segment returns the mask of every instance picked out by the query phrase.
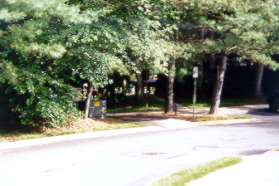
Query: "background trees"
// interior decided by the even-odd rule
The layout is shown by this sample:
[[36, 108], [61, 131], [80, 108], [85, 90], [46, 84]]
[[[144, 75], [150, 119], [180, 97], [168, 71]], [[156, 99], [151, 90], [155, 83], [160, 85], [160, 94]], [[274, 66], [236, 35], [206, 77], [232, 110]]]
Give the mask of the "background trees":
[[71, 7], [60, 1], [51, 0], [53, 1], [7, 1], [1, 2], [0, 18], [1, 22], [0, 50], [1, 70], [1, 83], [3, 88], [5, 88], [5, 94], [9, 95], [11, 109], [19, 114], [19, 118], [23, 124], [33, 125], [43, 122], [53, 126], [62, 125], [74, 116], [75, 110], [72, 101], [75, 95], [74, 89], [68, 84], [65, 76], [66, 70], [61, 60], [67, 52], [67, 44], [65, 41], [66, 35], [63, 35], [64, 31], [70, 27], [75, 27], [79, 24], [89, 24], [91, 21], [91, 15], [87, 13], [80, 14], [78, 7]]
[[79, 87], [81, 81], [85, 81], [89, 83], [89, 89], [92, 95], [92, 89], [102, 87], [107, 83], [108, 75], [108, 63], [115, 48], [117, 48], [114, 36], [115, 32], [113, 26], [107, 24], [110, 20], [104, 20], [105, 12], [105, 8], [99, 11], [85, 10], [81, 11], [81, 7], [76, 5], [69, 5], [62, 1], [53, 0], [49, 1], [5, 1], [1, 7], [1, 22], [2, 22], [0, 43], [1, 47], [1, 81], [6, 89], [6, 93], [14, 96], [9, 99], [11, 99], [11, 106], [20, 116], [21, 121], [26, 124], [43, 122], [53, 126], [66, 124], [76, 110], [73, 106], [74, 97], [79, 93], [74, 88]]
[[270, 55], [276, 51], [277, 41], [269, 39], [277, 22], [275, 14], [277, 8], [272, 2], [254, 1], [202, 1], [192, 1], [190, 0], [178, 5], [183, 8], [185, 25], [189, 25], [196, 33], [202, 32], [203, 37], [195, 37], [190, 40], [201, 46], [200, 52], [210, 54], [215, 56], [216, 72], [216, 78], [212, 98], [210, 114], [216, 114], [220, 105], [221, 96], [228, 62], [234, 59], [238, 58], [247, 60], [251, 62], [263, 64], [270, 66], [272, 68], [277, 68], [278, 65], [273, 60]]
[[143, 100], [143, 71], [153, 75], [164, 74], [168, 77], [166, 96], [166, 112], [173, 112], [175, 72], [180, 71], [190, 71], [192, 63], [207, 68], [202, 64], [209, 61], [211, 66], [215, 68], [215, 84], [212, 96], [211, 114], [216, 114], [220, 105], [226, 70], [231, 63], [237, 62], [244, 63], [248, 62], [260, 64], [256, 84], [256, 95], [260, 95], [261, 82], [264, 65], [275, 70], [278, 66], [274, 60], [273, 55], [278, 53], [278, 6], [272, 1], [250, 0], [244, 1], [236, 0], [232, 1], [222, 0], [205, 1], [188, 0], [180, 1], [166, 0], [162, 1], [152, 0], [124, 0], [120, 1], [112, 0], [52, 0], [44, 1], [26, 0], [3, 0], [0, 6], [0, 83], [4, 90], [3, 94], [9, 98], [9, 109], [18, 114], [22, 123], [27, 124], [56, 126], [65, 124], [78, 114], [73, 104], [73, 100], [79, 97], [81, 87], [85, 82], [88, 86], [85, 118], [87, 116], [90, 103], [94, 91], [105, 89], [115, 71], [125, 74], [131, 81], [135, 81], [137, 100]]

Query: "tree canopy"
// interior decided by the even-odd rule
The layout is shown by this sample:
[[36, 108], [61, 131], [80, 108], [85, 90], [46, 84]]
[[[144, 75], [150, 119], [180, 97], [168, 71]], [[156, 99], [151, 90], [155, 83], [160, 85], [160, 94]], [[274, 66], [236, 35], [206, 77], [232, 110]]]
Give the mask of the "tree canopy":
[[167, 74], [169, 62], [182, 58], [188, 62], [196, 61], [211, 55], [231, 57], [237, 58], [239, 62], [246, 61], [263, 64], [273, 69], [278, 68], [278, 64], [273, 60], [272, 56], [278, 53], [278, 6], [275, 1], [248, 0], [144, 0], [41, 0], [2, 0], [0, 10], [0, 83], [10, 100], [10, 109], [19, 114], [22, 124], [38, 124], [45, 123], [51, 126], [63, 125], [72, 119], [68, 116], [75, 116], [77, 112], [72, 102], [79, 93], [78, 89], [84, 81], [96, 89], [102, 88], [109, 83], [109, 75], [116, 70], [131, 77], [146, 70], [154, 74], [163, 73]]

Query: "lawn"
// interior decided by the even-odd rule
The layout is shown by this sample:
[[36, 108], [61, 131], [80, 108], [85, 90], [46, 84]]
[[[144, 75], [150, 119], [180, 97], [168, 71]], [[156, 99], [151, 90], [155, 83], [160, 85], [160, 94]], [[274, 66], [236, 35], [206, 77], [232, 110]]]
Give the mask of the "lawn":
[[[235, 106], [248, 105], [261, 104], [266, 103], [265, 100], [261, 99], [242, 98], [241, 98], [223, 98], [221, 102], [221, 107], [230, 107]], [[195, 106], [197, 109], [201, 109], [210, 107], [210, 105], [211, 101], [208, 99], [201, 99], [200, 101], [199, 99]], [[192, 100], [186, 99], [178, 99], [177, 102], [178, 103], [186, 107], [192, 108], [193, 107]]]
[[[138, 104], [135, 104], [135, 98], [132, 96], [128, 97], [127, 97], [117, 104], [117, 106], [108, 109], [108, 113], [121, 113], [140, 112], [159, 111], [163, 111], [164, 109], [164, 99], [153, 96], [146, 97], [143, 101]], [[227, 98], [228, 99], [223, 99], [221, 103], [221, 107], [227, 107], [236, 106], [247, 105], [260, 104], [265, 103], [264, 100], [255, 99], [241, 98], [237, 99]], [[203, 100], [198, 100], [198, 101], [195, 106], [196, 109], [205, 109], [209, 107], [210, 107], [210, 100], [206, 99], [201, 99]], [[192, 100], [188, 99], [178, 99], [177, 98], [176, 103], [188, 108], [193, 108]]]
[[14, 141], [32, 139], [45, 137], [56, 136], [67, 135], [72, 134], [101, 131], [110, 130], [129, 128], [143, 127], [143, 125], [141, 125], [135, 122], [124, 122], [119, 120], [113, 119], [108, 119], [104, 121], [96, 121], [89, 119], [87, 120], [81, 120], [71, 125], [65, 127], [59, 128], [46, 128], [38, 130], [24, 128], [18, 129], [6, 130], [8, 129], [0, 129], [0, 142]]
[[162, 98], [154, 97], [156, 96], [151, 96], [145, 97], [145, 99], [139, 103], [135, 103], [135, 97], [131, 96], [127, 97], [118, 104], [115, 106], [108, 109], [108, 113], [121, 113], [138, 112], [157, 111], [163, 111], [164, 107], [164, 101]]
[[[13, 130], [5, 130], [0, 128], [0, 141], [13, 141], [45, 137], [71, 134], [87, 132], [108, 130], [139, 127], [143, 126], [138, 124], [137, 120], [133, 121], [126, 121], [119, 119], [113, 118], [115, 119], [110, 118], [103, 122], [91, 122], [84, 124], [76, 124], [65, 127], [59, 128], [50, 128], [42, 130], [32, 130], [23, 128], [19, 129], [17, 128]], [[123, 113], [136, 112], [163, 111], [164, 107], [164, 99], [153, 96], [149, 96], [143, 101], [139, 104], [135, 105], [134, 97], [128, 97], [116, 106], [114, 108], [108, 109], [108, 113]], [[240, 119], [248, 119], [247, 116], [222, 116], [215, 117], [203, 116], [197, 117], [194, 119], [190, 116], [179, 115], [179, 117], [173, 117], [179, 119], [184, 119], [190, 121], [194, 121], [199, 122], [217, 120]], [[262, 102], [258, 100], [244, 99], [224, 99], [222, 106], [234, 106], [246, 104], [251, 104], [260, 103]], [[205, 100], [197, 103], [196, 108], [199, 109], [209, 107], [209, 102]], [[178, 103], [188, 107], [188, 108], [192, 106], [190, 100], [178, 100]], [[159, 116], [167, 118], [172, 116], [163, 116], [162, 116], [161, 112]]]
[[192, 181], [198, 179], [207, 175], [212, 172], [219, 170], [223, 168], [228, 167], [241, 162], [240, 158], [231, 157], [227, 157], [221, 159], [210, 162], [206, 164], [189, 169], [178, 172], [173, 174], [154, 183], [153, 186], [174, 186], [172, 185], [179, 186], [184, 186], [191, 182]]

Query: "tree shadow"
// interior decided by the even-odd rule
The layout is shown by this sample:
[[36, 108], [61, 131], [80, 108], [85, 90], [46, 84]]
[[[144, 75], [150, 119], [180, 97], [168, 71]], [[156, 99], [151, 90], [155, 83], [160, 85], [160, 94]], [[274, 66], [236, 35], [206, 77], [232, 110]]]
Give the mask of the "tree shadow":
[[273, 112], [271, 111], [267, 108], [261, 108], [257, 109], [250, 109], [248, 112], [248, 114], [258, 116], [279, 116], [279, 112]]
[[108, 117], [123, 121], [124, 122], [139, 122], [150, 121], [154, 121], [166, 119], [166, 116], [164, 114], [160, 115], [144, 114], [127, 114], [129, 115], [125, 114], [121, 115], [122, 114], [119, 114], [115, 116], [110, 116]]

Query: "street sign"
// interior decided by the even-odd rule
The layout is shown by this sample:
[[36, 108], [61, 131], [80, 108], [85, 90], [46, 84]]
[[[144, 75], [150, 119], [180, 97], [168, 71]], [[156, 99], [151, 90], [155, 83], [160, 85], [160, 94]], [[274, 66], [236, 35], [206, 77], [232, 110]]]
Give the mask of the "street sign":
[[90, 107], [89, 110], [89, 118], [103, 119], [105, 118], [107, 105], [106, 100], [97, 100], [99, 101], [94, 101], [92, 102]]
[[194, 79], [198, 78], [199, 74], [199, 70], [197, 66], [193, 67], [193, 77]]

